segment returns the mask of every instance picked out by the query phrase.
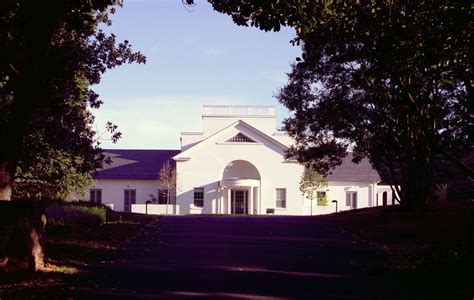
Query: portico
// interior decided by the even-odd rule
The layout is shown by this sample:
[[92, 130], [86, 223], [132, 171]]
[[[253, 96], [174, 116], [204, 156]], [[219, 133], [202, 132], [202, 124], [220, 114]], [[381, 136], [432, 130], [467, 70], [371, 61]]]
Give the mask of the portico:
[[259, 201], [260, 197], [259, 193], [261, 185], [260, 175], [256, 167], [250, 162], [243, 160], [234, 160], [226, 165], [223, 171], [222, 176], [223, 179], [218, 182], [218, 198], [217, 211], [221, 214], [260, 214], [260, 206]]
[[217, 210], [219, 214], [260, 214], [260, 180], [239, 178], [228, 178], [219, 181], [218, 200]]

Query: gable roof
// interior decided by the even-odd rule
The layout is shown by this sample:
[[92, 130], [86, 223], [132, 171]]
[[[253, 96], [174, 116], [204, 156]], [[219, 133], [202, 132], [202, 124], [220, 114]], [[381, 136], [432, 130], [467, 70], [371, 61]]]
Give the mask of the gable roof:
[[342, 164], [336, 167], [327, 177], [328, 181], [350, 181], [373, 182], [377, 182], [382, 181], [378, 173], [372, 166], [367, 158], [364, 158], [361, 162], [357, 164], [352, 161], [353, 157], [353, 153], [348, 153], [346, 157], [342, 159]]
[[192, 146], [173, 157], [174, 160], [179, 160], [187, 158], [187, 154], [188, 155], [214, 139], [218, 138], [225, 134], [225, 133], [237, 128], [237, 126], [241, 126], [245, 129], [250, 131], [254, 135], [258, 136], [274, 145], [284, 153], [288, 148], [287, 146], [281, 143], [275, 139], [252, 126], [241, 120], [239, 120], [218, 131], [198, 142]]
[[165, 162], [169, 160], [172, 167], [175, 167], [175, 161], [170, 159], [181, 151], [179, 150], [126, 150], [104, 149], [103, 151], [105, 156], [111, 158], [112, 162], [110, 165], [104, 164], [103, 168], [100, 170], [91, 174], [94, 179], [137, 179], [154, 180], [158, 179], [160, 170]]

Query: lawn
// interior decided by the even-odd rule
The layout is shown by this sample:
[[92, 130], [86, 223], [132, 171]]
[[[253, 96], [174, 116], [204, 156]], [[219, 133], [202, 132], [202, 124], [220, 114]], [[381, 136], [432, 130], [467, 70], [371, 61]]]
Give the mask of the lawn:
[[45, 268], [41, 271], [34, 274], [19, 273], [21, 274], [0, 273], [0, 300], [12, 298], [17, 299], [40, 298], [44, 295], [53, 288], [58, 291], [62, 288], [69, 288], [64, 286], [64, 280], [80, 271], [81, 267], [92, 264], [112, 263], [112, 259], [119, 250], [119, 244], [137, 235], [140, 230], [158, 217], [127, 213], [119, 213], [119, 220], [105, 224], [73, 224], [48, 222], [45, 229], [47, 240], [45, 252]]
[[[472, 257], [474, 225], [474, 204], [430, 208], [424, 212], [417, 213], [401, 211], [398, 207], [375, 208], [363, 209], [316, 217], [334, 224], [351, 233], [357, 238], [373, 245], [386, 254], [386, 271], [398, 281], [400, 285], [452, 291], [453, 299], [462, 298], [471, 299], [474, 292], [472, 281], [473, 261]], [[71, 288], [64, 283], [67, 279], [80, 271], [82, 267], [93, 264], [110, 264], [120, 251], [119, 244], [137, 235], [140, 230], [158, 217], [126, 213], [119, 213], [119, 218], [106, 224], [85, 224], [49, 222], [46, 227], [47, 242], [45, 251], [47, 264], [44, 270], [35, 274], [0, 274], [0, 299], [47, 298], [56, 292]]]
[[423, 212], [418, 213], [402, 211], [399, 207], [371, 208], [344, 212], [318, 217], [343, 228], [342, 229], [351, 233], [357, 238], [373, 244], [386, 254], [386, 269], [404, 285], [411, 285], [424, 286], [428, 289], [437, 288], [441, 290], [452, 290], [454, 299], [461, 298], [471, 299], [474, 294], [474, 287], [472, 280], [474, 245], [474, 203], [437, 207], [432, 207]]

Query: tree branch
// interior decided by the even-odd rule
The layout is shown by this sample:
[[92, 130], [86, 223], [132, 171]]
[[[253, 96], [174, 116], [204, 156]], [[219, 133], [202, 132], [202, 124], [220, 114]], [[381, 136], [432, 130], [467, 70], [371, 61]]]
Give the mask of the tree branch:
[[474, 181], [474, 170], [473, 170], [466, 164], [452, 154], [444, 150], [438, 148], [438, 149], [435, 150], [445, 158], [451, 162], [456, 166], [457, 166], [459, 170], [463, 172], [471, 181]]

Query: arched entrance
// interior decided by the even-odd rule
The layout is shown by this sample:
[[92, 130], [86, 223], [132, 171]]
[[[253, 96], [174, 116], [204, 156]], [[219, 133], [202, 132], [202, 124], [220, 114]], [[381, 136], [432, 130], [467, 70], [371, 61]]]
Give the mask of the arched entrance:
[[218, 213], [225, 214], [256, 214], [260, 212], [259, 206], [260, 174], [255, 166], [250, 162], [243, 160], [234, 160], [225, 167], [222, 174], [222, 179], [219, 183], [219, 190]]

